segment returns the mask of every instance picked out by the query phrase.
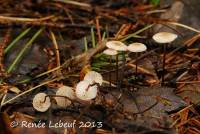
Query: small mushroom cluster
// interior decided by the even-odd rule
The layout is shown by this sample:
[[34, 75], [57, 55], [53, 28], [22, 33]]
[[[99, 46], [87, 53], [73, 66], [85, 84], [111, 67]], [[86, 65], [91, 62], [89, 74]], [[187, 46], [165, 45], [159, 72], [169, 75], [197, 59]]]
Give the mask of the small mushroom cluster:
[[[57, 105], [63, 108], [67, 107], [67, 106], [71, 105], [72, 101], [76, 99], [83, 101], [89, 101], [95, 98], [96, 98], [98, 91], [99, 86], [101, 86], [103, 82], [103, 78], [101, 74], [97, 72], [93, 71], [89, 71], [85, 76], [82, 82], [81, 80], [76, 86], [75, 91], [74, 90], [72, 87], [67, 86], [63, 86], [58, 89], [54, 98], [55, 98]], [[51, 105], [50, 96], [44, 93], [39, 93], [35, 95], [33, 99], [33, 108], [38, 111], [40, 112], [44, 112], [48, 110], [50, 107]]]
[[[147, 49], [146, 45], [142, 43], [137, 43], [139, 42], [132, 43], [127, 46], [123, 43], [120, 41], [108, 41], [106, 44], [107, 48], [103, 53], [109, 56], [110, 56], [110, 65], [111, 63], [112, 56], [116, 55], [116, 82], [118, 86], [118, 53], [119, 52], [124, 52], [128, 51], [133, 52], [136, 54], [136, 60], [135, 64], [136, 64], [135, 72], [136, 76], [136, 81], [137, 79], [137, 75], [138, 63], [137, 61], [138, 53], [146, 51]], [[157, 33], [152, 37], [154, 41], [160, 44], [163, 44], [163, 71], [161, 79], [161, 83], [163, 86], [164, 80], [165, 62], [166, 52], [166, 48], [167, 44], [168, 44], [174, 41], [178, 36], [176, 34], [167, 32], [161, 32]], [[111, 85], [111, 72], [109, 76], [110, 80], [110, 87]], [[124, 62], [125, 64], [125, 61]], [[122, 77], [123, 79], [123, 76]]]
[[[123, 43], [124, 42], [118, 41], [109, 41], [106, 43], [107, 49], [103, 51], [103, 53], [110, 56], [110, 59], [112, 58], [112, 56], [116, 55], [116, 80], [118, 85], [118, 74], [119, 76], [118, 71], [118, 52], [124, 52], [128, 51], [136, 53], [136, 57], [137, 55], [137, 53], [141, 52], [146, 51], [147, 48], [146, 45], [137, 42], [129, 44], [128, 46]], [[137, 75], [137, 59], [136, 61], [136, 77]], [[110, 75], [110, 87], [111, 85], [111, 73]], [[111, 64], [111, 60], [110, 60], [110, 64]], [[125, 64], [125, 61], [124, 62]]]
[[[102, 85], [103, 81], [102, 75], [100, 73], [93, 71], [89, 71], [84, 77], [84, 79], [77, 84], [75, 90], [71, 87], [67, 86], [63, 86], [58, 89], [54, 98], [59, 106], [61, 107], [65, 107], [69, 106], [72, 102], [72, 100], [78, 99], [84, 101], [89, 101], [97, 97], [98, 92], [98, 88]], [[118, 86], [118, 52], [124, 52], [128, 51], [136, 53], [136, 58], [138, 58], [137, 57], [138, 53], [146, 51], [147, 48], [145, 44], [139, 43], [137, 42], [129, 44], [128, 46], [123, 43], [120, 41], [109, 41], [106, 43], [107, 49], [102, 52], [110, 57], [110, 65], [112, 60], [112, 56], [116, 56], [116, 82]], [[156, 33], [153, 37], [154, 41], [158, 43], [163, 44], [163, 71], [165, 70], [165, 57], [166, 45], [172, 42], [177, 38], [176, 34], [164, 32]], [[51, 105], [50, 97], [47, 94], [43, 93], [38, 93], [33, 99], [33, 106], [36, 110], [40, 112], [44, 112], [48, 110]], [[164, 82], [164, 74], [163, 72], [162, 78], [162, 85]], [[137, 59], [136, 60], [136, 79], [137, 77]], [[110, 87], [111, 85], [111, 72], [110, 74]]]

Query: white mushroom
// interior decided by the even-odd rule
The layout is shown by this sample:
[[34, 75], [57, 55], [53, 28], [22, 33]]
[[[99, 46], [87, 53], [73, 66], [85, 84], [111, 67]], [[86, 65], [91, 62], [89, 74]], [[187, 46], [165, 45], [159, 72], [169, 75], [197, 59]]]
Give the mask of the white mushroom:
[[33, 100], [32, 104], [33, 102], [33, 108], [40, 112], [44, 112], [48, 110], [51, 105], [50, 98], [45, 96], [47, 96], [47, 94], [43, 93], [39, 93], [34, 96]]
[[156, 33], [153, 37], [153, 39], [158, 43], [162, 43], [160, 44], [165, 43], [170, 43], [174, 41], [178, 36], [176, 34], [167, 32], [158, 32], [160, 33]]
[[[127, 51], [127, 47], [123, 42], [119, 41], [108, 41], [106, 44], [107, 47], [113, 49], [117, 51], [122, 51], [123, 53], [124, 58], [124, 62], [123, 69], [124, 71], [125, 63], [125, 53], [124, 52]], [[117, 86], [118, 84], [117, 88], [119, 88], [118, 79], [119, 79], [118, 76], [118, 55], [117, 53], [116, 60], [116, 76]], [[123, 79], [123, 76], [122, 77]]]
[[119, 41], [108, 41], [106, 44], [107, 47], [118, 51], [126, 51], [127, 49], [127, 47], [123, 42]]
[[110, 56], [117, 55], [117, 51], [113, 49], [107, 48], [109, 49], [104, 50], [103, 53]]
[[141, 52], [146, 51], [147, 48], [145, 44], [136, 42], [134, 43], [133, 43], [128, 46], [128, 50], [132, 52], [136, 53], [136, 63], [135, 61], [136, 67], [136, 72], [135, 70], [136, 74], [135, 73], [136, 76], [136, 82], [137, 80], [137, 72], [138, 64], [137, 60], [138, 56], [138, 52]]
[[[75, 99], [75, 92], [74, 92], [72, 87], [67, 86], [63, 86], [59, 88], [56, 93], [57, 96], [55, 98], [56, 101], [58, 106], [62, 107], [66, 107], [70, 105], [71, 103], [71, 100], [72, 100]], [[66, 98], [62, 97], [58, 97], [60, 96], [64, 96], [68, 97], [69, 99]], [[70, 101], [69, 98], [70, 99], [71, 99]]]
[[75, 94], [76, 92], [76, 97], [82, 100], [87, 101], [95, 98], [97, 95], [98, 88], [97, 85], [90, 86], [90, 82], [83, 80], [85, 81], [81, 81], [77, 84]]
[[145, 45], [142, 43], [141, 43], [135, 42], [137, 43], [133, 43], [129, 45], [127, 49], [132, 52], [136, 52], [134, 53], [146, 51], [147, 48], [146, 45]]
[[[119, 54], [118, 53], [116, 50], [108, 48], [109, 49], [107, 49], [102, 52], [106, 55], [110, 56], [110, 68], [112, 64], [112, 56]], [[109, 73], [109, 83], [111, 89], [111, 70]]]
[[102, 75], [99, 73], [94, 71], [90, 71], [85, 75], [84, 80], [89, 82], [90, 84], [99, 83], [97, 84], [102, 85], [103, 81]]
[[162, 71], [163, 69], [161, 79], [162, 82], [161, 83], [162, 85], [166, 82], [164, 82], [164, 77], [165, 73], [164, 75], [165, 69], [165, 61], [166, 49], [166, 45], [169, 43], [173, 42], [178, 36], [176, 34], [167, 32], [161, 32], [157, 33], [152, 37], [154, 41], [156, 41], [158, 43], [163, 44], [163, 50], [162, 48], [163, 54], [163, 64]]

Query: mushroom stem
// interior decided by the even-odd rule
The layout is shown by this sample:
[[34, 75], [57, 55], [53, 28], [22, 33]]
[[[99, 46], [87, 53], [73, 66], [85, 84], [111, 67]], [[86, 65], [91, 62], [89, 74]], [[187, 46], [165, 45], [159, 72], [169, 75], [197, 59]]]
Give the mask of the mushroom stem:
[[110, 54], [110, 65], [109, 78], [109, 85], [111, 89], [111, 72], [112, 60], [112, 56]]
[[125, 68], [126, 60], [125, 53], [126, 52], [122, 51], [123, 61], [122, 74], [120, 82], [120, 88], [122, 84], [123, 83], [124, 75]]
[[44, 99], [44, 101], [42, 101], [42, 103], [46, 102], [46, 98], [50, 96], [48, 95], [46, 95]]
[[165, 80], [164, 81], [165, 72], [165, 64], [166, 50], [166, 45], [168, 44], [163, 44], [163, 62], [162, 73], [161, 84], [163, 87]]
[[118, 81], [118, 53], [116, 56], [116, 82], [117, 88], [119, 88]]
[[137, 82], [137, 78], [138, 68], [138, 53], [136, 51], [136, 58], [135, 65], [136, 63], [135, 75], [136, 80], [135, 78], [136, 83]]

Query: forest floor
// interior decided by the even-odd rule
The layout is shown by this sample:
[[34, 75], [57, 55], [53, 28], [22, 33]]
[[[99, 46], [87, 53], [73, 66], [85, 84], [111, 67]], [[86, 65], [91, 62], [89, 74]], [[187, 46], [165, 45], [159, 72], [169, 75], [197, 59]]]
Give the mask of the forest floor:
[[[200, 134], [200, 34], [199, 1], [193, 0], [189, 1], [157, 0], [75, 0], [19, 0], [15, 1], [11, 0], [0, 0], [0, 111], [0, 134], [113, 134]], [[90, 84], [84, 91], [89, 92], [90, 87], [97, 87], [97, 95], [91, 99], [86, 101], [81, 99], [77, 94], [77, 86], [80, 82], [85, 80], [85, 76], [92, 71], [98, 72], [103, 79], [102, 84]], [[144, 43], [148, 50], [139, 53], [129, 52], [120, 52], [116, 55], [111, 57], [104, 54], [106, 48], [109, 41], [119, 41], [127, 46], [135, 42]], [[155, 34], [161, 32], [168, 32], [178, 36], [175, 41], [165, 44], [166, 49], [152, 38]], [[46, 108], [48, 109], [39, 110], [35, 107], [34, 100], [39, 93], [43, 93], [46, 95], [44, 100], [38, 108]], [[65, 94], [59, 96], [57, 92], [63, 87], [66, 87], [77, 95], [73, 98]], [[60, 106], [57, 97], [61, 97], [63, 102]]]

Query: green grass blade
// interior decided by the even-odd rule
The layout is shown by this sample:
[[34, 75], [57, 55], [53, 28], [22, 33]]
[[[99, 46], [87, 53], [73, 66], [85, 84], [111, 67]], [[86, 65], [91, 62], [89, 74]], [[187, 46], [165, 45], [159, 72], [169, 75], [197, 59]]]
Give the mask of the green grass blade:
[[4, 54], [8, 54], [7, 53], [18, 41], [28, 33], [31, 29], [32, 28], [29, 28], [24, 31], [11, 42], [4, 50]]
[[24, 47], [20, 52], [12, 63], [8, 68], [7, 72], [10, 73], [18, 62], [19, 62], [21, 57], [22, 57], [24, 53], [27, 49], [39, 35], [44, 29], [45, 28], [40, 28], [42, 29], [39, 29], [31, 39], [26, 43]]
[[161, 0], [150, 0], [150, 3], [156, 6], [159, 5], [160, 1]]
[[104, 41], [106, 36], [106, 32], [103, 32], [102, 39], [102, 41]]
[[88, 38], [84, 37], [84, 43], [85, 53], [88, 49], [88, 44], [87, 39]]
[[141, 33], [146, 30], [152, 27], [154, 24], [150, 24], [152, 25], [148, 25], [143, 28], [139, 30], [134, 33], [130, 34], [124, 38], [119, 41], [125, 41], [133, 37], [138, 36], [139, 33]]

